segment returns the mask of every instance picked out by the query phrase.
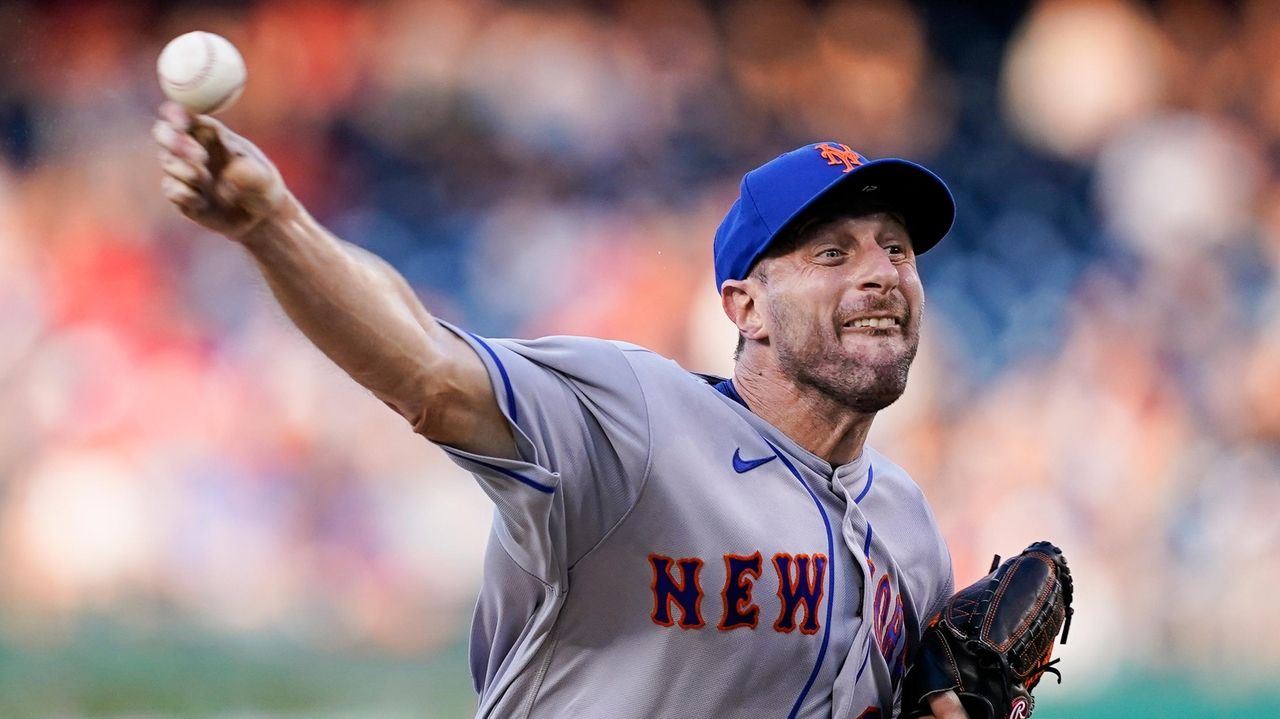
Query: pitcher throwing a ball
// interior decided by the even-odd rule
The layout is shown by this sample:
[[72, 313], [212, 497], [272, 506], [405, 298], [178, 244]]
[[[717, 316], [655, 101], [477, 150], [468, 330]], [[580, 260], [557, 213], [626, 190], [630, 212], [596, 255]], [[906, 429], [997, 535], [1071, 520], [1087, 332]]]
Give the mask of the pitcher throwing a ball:
[[[918, 343], [925, 301], [916, 259], [944, 237], [955, 215], [950, 192], [931, 171], [900, 159], [869, 160], [840, 142], [813, 143], [782, 155], [748, 173], [712, 244], [717, 287], [725, 313], [740, 331], [740, 347], [732, 379], [697, 375], [637, 345], [579, 337], [520, 340], [482, 338], [434, 318], [389, 264], [335, 237], [309, 216], [259, 149], [215, 120], [166, 102], [155, 128], [166, 197], [189, 218], [247, 249], [287, 314], [323, 352], [473, 475], [497, 506], [472, 633], [471, 660], [480, 717], [864, 717], [892, 717], [899, 688], [927, 623], [954, 591], [949, 553], [921, 491], [901, 468], [865, 443], [873, 418], [902, 394]], [[954, 693], [939, 690], [927, 700], [937, 717], [965, 716]]]

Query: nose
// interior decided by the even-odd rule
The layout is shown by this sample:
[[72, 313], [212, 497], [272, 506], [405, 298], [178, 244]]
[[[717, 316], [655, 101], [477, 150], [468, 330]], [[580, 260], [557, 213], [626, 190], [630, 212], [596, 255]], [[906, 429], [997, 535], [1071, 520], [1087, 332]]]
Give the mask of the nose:
[[875, 241], [861, 243], [853, 267], [854, 281], [860, 290], [887, 294], [897, 287], [899, 279], [898, 272], [887, 251]]

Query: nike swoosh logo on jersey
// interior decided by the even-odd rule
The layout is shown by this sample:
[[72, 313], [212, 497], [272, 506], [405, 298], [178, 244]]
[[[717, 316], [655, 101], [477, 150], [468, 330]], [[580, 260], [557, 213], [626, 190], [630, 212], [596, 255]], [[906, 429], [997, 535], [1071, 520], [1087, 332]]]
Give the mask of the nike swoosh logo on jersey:
[[743, 460], [740, 455], [740, 448], [735, 450], [733, 457], [733, 467], [735, 471], [740, 474], [747, 472], [776, 459], [776, 454], [763, 458], [748, 460]]

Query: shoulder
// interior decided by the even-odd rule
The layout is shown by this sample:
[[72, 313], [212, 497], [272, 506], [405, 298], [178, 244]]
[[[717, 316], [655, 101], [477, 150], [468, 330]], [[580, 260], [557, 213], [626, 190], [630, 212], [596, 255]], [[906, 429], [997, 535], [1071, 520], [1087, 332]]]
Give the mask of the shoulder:
[[588, 355], [620, 355], [626, 349], [643, 349], [622, 342], [586, 336], [566, 335], [554, 335], [531, 338], [481, 338], [472, 334], [477, 340], [508, 349], [524, 356], [549, 358]]
[[927, 499], [923, 491], [906, 470], [887, 456], [867, 444], [866, 450], [869, 454], [870, 462], [875, 474], [875, 481], [881, 490], [889, 490], [897, 501], [907, 500], [917, 502], [928, 514], [931, 521], [933, 517]]
[[608, 360], [617, 363], [625, 363], [641, 384], [647, 385], [653, 383], [687, 385], [704, 385], [708, 383], [704, 377], [686, 369], [676, 361], [645, 347], [624, 341], [575, 336], [549, 336], [525, 342], [526, 352], [536, 352], [544, 355], [572, 357], [588, 361]]
[[555, 335], [529, 339], [486, 339], [473, 336], [473, 341], [479, 343], [501, 372], [509, 371], [513, 378], [520, 370], [510, 364], [522, 365], [550, 372], [588, 394], [603, 391], [638, 392], [648, 397], [659, 397], [673, 392], [688, 393], [695, 385], [706, 385], [706, 380], [682, 367], [675, 361], [644, 347], [623, 341], [571, 335]]
[[625, 341], [605, 339], [595, 337], [571, 335], [550, 335], [530, 339], [508, 338], [482, 338], [472, 334], [471, 336], [479, 341], [504, 348], [526, 357], [553, 360], [559, 359], [568, 360], [581, 357], [592, 358], [611, 357], [620, 360], [633, 361], [640, 358], [671, 362], [651, 350]]
[[625, 382], [633, 377], [630, 356], [646, 350], [630, 344], [592, 337], [565, 335], [547, 336], [529, 339], [507, 338], [486, 338], [467, 332], [473, 344], [478, 345], [479, 351], [504, 370], [509, 363], [527, 364], [559, 374], [567, 379], [582, 379], [594, 384], [609, 379]]
[[[911, 584], [924, 590], [919, 593], [924, 597], [934, 597], [949, 585], [951, 574], [951, 558], [945, 539], [924, 491], [903, 468], [884, 455], [867, 446], [875, 476], [872, 502], [877, 511], [890, 521], [885, 523], [884, 532], [892, 535], [895, 557], [900, 563]], [[881, 524], [876, 524], [877, 531], [881, 531]]]
[[911, 533], [917, 540], [918, 550], [934, 554], [947, 552], [937, 520], [925, 492], [906, 470], [885, 455], [868, 446], [871, 464], [874, 471], [876, 499], [878, 504], [892, 506], [894, 515], [901, 520], [903, 525], [911, 528]]

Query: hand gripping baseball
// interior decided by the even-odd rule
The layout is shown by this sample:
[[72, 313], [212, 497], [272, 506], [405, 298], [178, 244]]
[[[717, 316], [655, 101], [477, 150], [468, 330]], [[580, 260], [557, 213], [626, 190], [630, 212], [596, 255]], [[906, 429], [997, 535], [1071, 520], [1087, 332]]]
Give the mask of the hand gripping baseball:
[[159, 161], [164, 174], [161, 184], [165, 197], [189, 218], [208, 228], [238, 240], [267, 219], [284, 212], [292, 205], [292, 199], [277, 169], [255, 145], [231, 131], [219, 121], [204, 115], [193, 115], [176, 103], [166, 102], [160, 108], [160, 118], [153, 127], [152, 134], [159, 147]]
[[1037, 542], [1003, 564], [993, 561], [991, 574], [957, 593], [930, 622], [924, 633], [923, 643], [903, 684], [902, 717], [912, 719], [938, 710], [933, 699], [953, 690], [971, 719], [1027, 719], [1035, 705], [1030, 693], [1046, 671], [1058, 675], [1050, 660], [1054, 641], [1060, 629], [1065, 644], [1072, 614], [1073, 582], [1061, 550], [1047, 542]]

